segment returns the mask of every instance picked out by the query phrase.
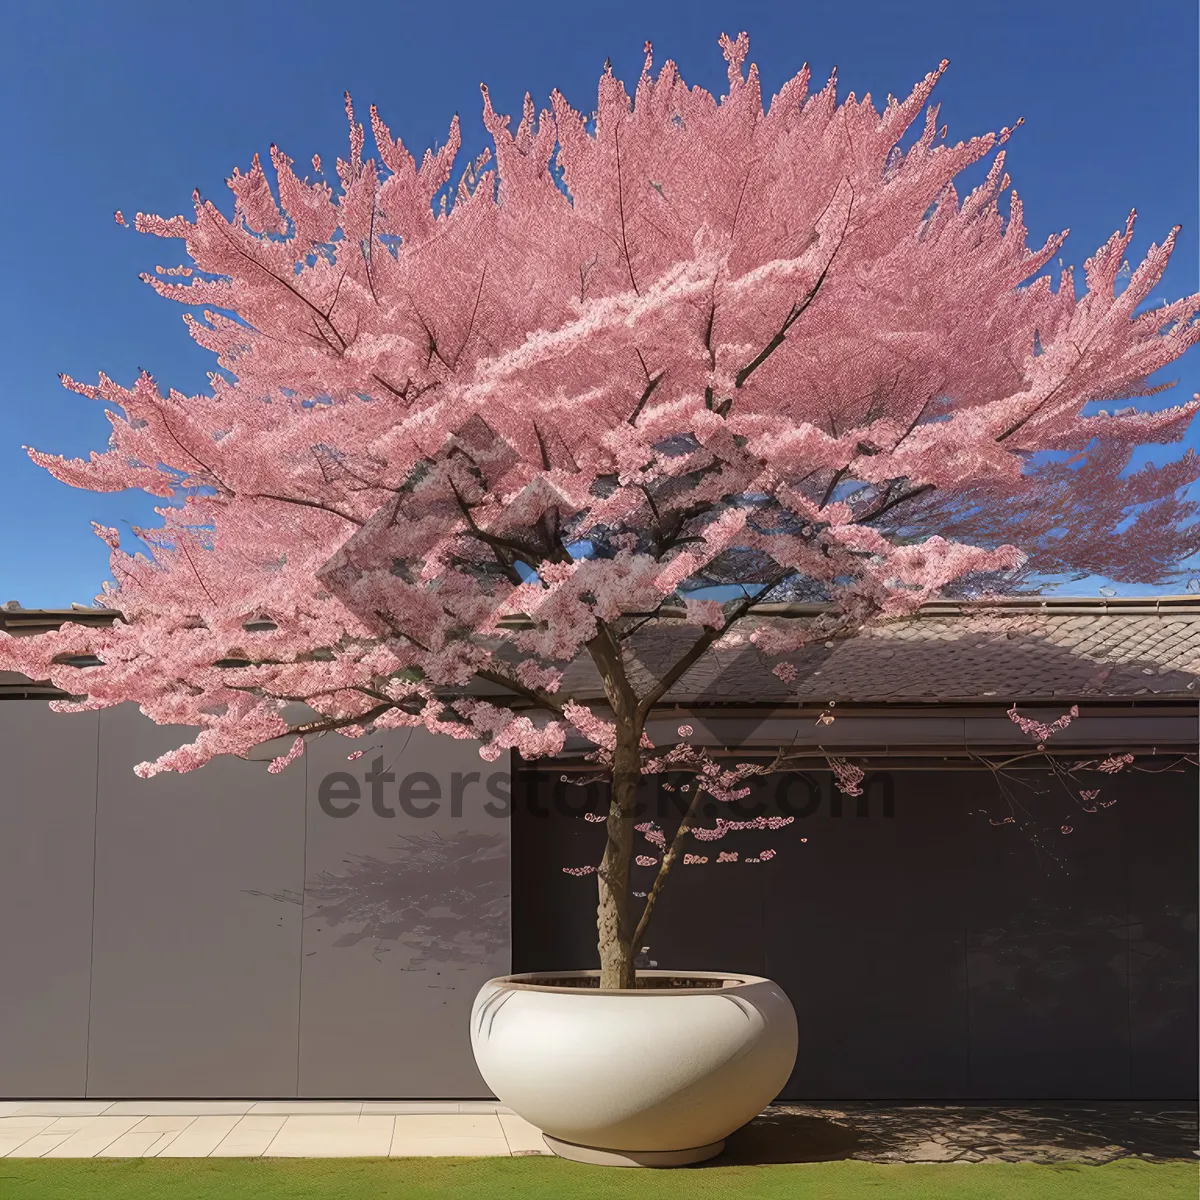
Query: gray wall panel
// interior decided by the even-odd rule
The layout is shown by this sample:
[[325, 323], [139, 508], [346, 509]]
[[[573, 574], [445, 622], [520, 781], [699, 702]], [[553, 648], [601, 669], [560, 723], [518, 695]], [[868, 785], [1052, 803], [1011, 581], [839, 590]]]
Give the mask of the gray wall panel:
[[[469, 1045], [468, 1016], [475, 993], [483, 982], [510, 969], [508, 803], [487, 794], [489, 776], [496, 790], [507, 789], [508, 762], [485, 763], [475, 744], [410, 729], [356, 741], [335, 735], [320, 739], [308, 749], [308, 822], [299, 1084], [302, 1097], [469, 1098], [489, 1095], [475, 1067]], [[369, 779], [376, 763], [392, 779], [378, 779], [375, 806]], [[360, 748], [365, 754], [352, 763], [346, 757]], [[489, 815], [485, 803], [502, 815]]]
[[[1117, 813], [1111, 809], [1082, 814], [1072, 793], [1039, 781], [1041, 792], [1012, 789], [1027, 810], [1067, 822], [1068, 835], [1046, 822], [1034, 842], [1016, 827], [974, 826], [968, 847], [971, 883], [966, 905], [972, 1085], [971, 1095], [982, 1098], [1126, 1098], [1130, 1096], [1130, 1006], [1127, 959], [1120, 936], [1128, 921], [1126, 858]], [[1125, 782], [1118, 778], [1100, 788], [1106, 798]]]
[[0, 704], [0, 920], [0, 1097], [83, 1097], [86, 1077], [98, 713], [53, 714], [45, 702], [11, 701]]
[[[475, 745], [405, 730], [356, 741], [329, 735], [278, 777], [261, 762], [221, 759], [194, 773], [137, 780], [132, 768], [189, 738], [188, 730], [156, 727], [131, 706], [65, 717], [37, 701], [12, 701], [0, 707], [0, 1045], [0, 1097], [486, 1097], [470, 1053], [466, 1017], [479, 984], [510, 969], [510, 820], [488, 781], [503, 795], [509, 764], [482, 762]], [[994, 785], [981, 774], [896, 772], [894, 816], [875, 793], [861, 818], [854, 800], [837, 804], [822, 771], [819, 795], [773, 843], [788, 851], [770, 864], [730, 869], [716, 888], [707, 870], [684, 871], [668, 890], [648, 942], [661, 965], [766, 971], [788, 989], [802, 1019], [802, 1058], [786, 1096], [1167, 1098], [1194, 1094], [1196, 979], [1196, 775], [1124, 775], [1102, 782], [1104, 808], [1075, 816], [1066, 796], [1036, 789], [1023, 801], [1042, 811], [1048, 840], [1035, 845], [975, 811], [995, 807]], [[595, 882], [563, 876], [561, 867], [595, 861], [603, 828], [570, 817], [580, 798], [573, 788], [565, 800], [520, 795], [517, 828], [518, 970], [593, 964]], [[377, 758], [383, 771], [375, 806], [369, 777]], [[729, 844], [748, 853], [757, 839], [743, 834]]]
[[1117, 807], [1129, 862], [1129, 924], [1115, 933], [1127, 961], [1130, 993], [1131, 1085], [1135, 1094], [1174, 1097], [1194, 1095], [1200, 1049], [1197, 1037], [1197, 872], [1197, 798], [1195, 790], [1163, 794], [1143, 775], [1125, 783], [1130, 792]]
[[305, 767], [298, 762], [278, 776], [268, 774], [265, 763], [223, 757], [194, 772], [138, 779], [132, 767], [186, 741], [187, 729], [156, 726], [128, 705], [101, 713], [93, 985], [88, 1094], [92, 1096], [266, 1097], [295, 1095], [301, 923], [298, 906], [270, 899], [300, 892], [303, 885]]
[[[957, 853], [965, 818], [952, 796], [928, 786], [929, 776], [908, 775], [890, 788], [874, 774], [865, 782], [864, 810], [856, 799], [839, 797], [828, 774], [812, 773], [822, 800], [816, 812], [798, 822], [809, 843], [798, 845], [791, 829], [759, 840], [780, 849], [780, 860], [762, 872], [767, 885], [768, 972], [793, 1000], [800, 1026], [800, 1050], [785, 1095], [930, 1099], [967, 1094], [970, 1071], [963, 963], [962, 897], [968, 881]], [[803, 805], [806, 790], [786, 778], [787, 794]], [[727, 840], [753, 845], [755, 838], [745, 834]], [[884, 796], [893, 795], [893, 815], [887, 817]]]

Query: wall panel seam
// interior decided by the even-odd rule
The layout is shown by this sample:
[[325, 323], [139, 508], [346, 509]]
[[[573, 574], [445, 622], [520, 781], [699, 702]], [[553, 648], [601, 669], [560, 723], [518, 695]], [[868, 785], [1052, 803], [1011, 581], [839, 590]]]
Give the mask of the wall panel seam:
[[89, 944], [89, 965], [87, 1019], [85, 1042], [85, 1072], [83, 1096], [88, 1097], [90, 1090], [90, 1048], [94, 979], [96, 898], [98, 842], [98, 812], [101, 742], [101, 711], [96, 712], [96, 746], [94, 760], [92, 878]]

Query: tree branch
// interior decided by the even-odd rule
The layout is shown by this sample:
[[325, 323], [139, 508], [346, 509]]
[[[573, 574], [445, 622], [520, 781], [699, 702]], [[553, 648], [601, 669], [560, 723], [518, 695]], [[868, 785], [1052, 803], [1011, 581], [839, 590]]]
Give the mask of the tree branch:
[[585, 644], [599, 672], [610, 705], [617, 721], [630, 720], [640, 724], [641, 710], [626, 674], [621, 646], [606, 621], [597, 620], [598, 633]]
[[503, 549], [513, 555], [514, 560], [524, 562], [531, 570], [536, 571], [542, 560], [535, 548], [513, 540], [490, 534], [480, 528], [475, 521], [468, 505], [451, 477], [448, 482], [462, 513], [469, 527], [464, 534], [475, 538], [491, 548], [496, 558], [511, 582], [518, 586], [524, 582], [512, 563], [504, 559], [499, 552]]
[[[374, 230], [377, 210], [376, 197], [373, 196], [366, 251], [363, 255], [366, 277], [375, 304], [378, 308], [379, 302], [373, 279], [372, 264], [373, 258]], [[360, 252], [362, 252], [361, 241], [360, 243]]]
[[378, 374], [373, 372], [371, 377], [393, 395], [405, 403], [410, 404], [426, 392], [439, 386], [440, 381], [435, 380], [418, 389], [410, 399], [409, 390], [412, 384], [411, 378], [407, 379], [403, 389], [398, 389]]
[[[341, 347], [341, 354], [348, 346], [336, 328], [325, 314], [310, 300], [284, 278], [276, 274], [239, 246], [225, 227], [225, 223], [222, 219], [218, 226], [234, 251], [295, 296], [317, 316], [324, 320], [337, 339]], [[328, 344], [322, 333], [322, 339]]]
[[389, 702], [377, 706], [364, 714], [342, 718], [330, 718], [320, 721], [310, 722], [293, 727], [279, 737], [298, 736], [304, 737], [312, 733], [326, 732], [357, 724], [368, 724], [392, 709], [399, 707], [396, 703]]
[[721, 628], [709, 628], [693, 645], [662, 677], [658, 683], [643, 697], [638, 706], [638, 715], [643, 721], [653, 707], [670, 689], [703, 655], [719, 639], [756, 604], [795, 572], [790, 568], [778, 575], [752, 596], [748, 596], [731, 610]]
[[640, 941], [648, 925], [655, 903], [678, 856], [686, 835], [690, 830], [698, 812], [701, 799], [706, 793], [704, 788], [697, 783], [695, 793], [666, 853], [664, 854], [653, 884], [646, 898], [641, 914], [630, 941], [631, 948], [637, 953]]
[[[651, 377], [647, 372], [647, 384], [633, 411], [627, 421], [631, 426], [635, 424], [643, 409], [665, 374], [665, 371]], [[646, 370], [644, 360], [642, 364], [644, 373]], [[641, 356], [639, 351], [639, 360]]]
[[673, 596], [669, 595], [664, 597], [654, 609], [634, 624], [617, 635], [619, 640], [624, 640], [630, 637], [646, 624], [655, 618]]
[[332, 506], [320, 502], [266, 493], [247, 493], [247, 498], [261, 498], [308, 507], [328, 512], [358, 526], [363, 526], [365, 522]]
[[504, 686], [536, 705], [563, 716], [562, 706], [555, 702], [549, 694], [539, 689], [531, 688], [498, 672], [485, 668], [476, 670], [475, 674], [478, 678]]
[[842, 467], [835, 473], [824, 494], [818, 506], [818, 511], [822, 511], [826, 507], [837, 487], [849, 470], [849, 465]]
[[[666, 878], [677, 859], [687, 833], [691, 831], [698, 812], [700, 800], [706, 791], [699, 781], [699, 770], [695, 771], [696, 791], [667, 851], [664, 855], [630, 942], [635, 954], [650, 920], [655, 902], [665, 883]], [[782, 753], [778, 752], [773, 760], [765, 766], [757, 766], [747, 774], [773, 774], [784, 760]]]
[[780, 328], [765, 348], [750, 362], [740, 369], [735, 377], [735, 387], [740, 390], [752, 374], [785, 341], [787, 333], [798, 318], [816, 298], [843, 244], [848, 227], [853, 204], [853, 194], [841, 235], [832, 255], [813, 286], [806, 295], [803, 300], [793, 306]]
[[458, 351], [454, 356], [454, 366], [452, 370], [456, 367], [464, 352], [472, 334], [479, 304], [486, 275], [486, 261], [483, 267], [466, 334]]
[[622, 250], [627, 266], [629, 276], [635, 295], [640, 296], [640, 294], [633, 271], [626, 238], [626, 225], [623, 200], [623, 191], [619, 139], [619, 125], [615, 133], [615, 156], [618, 187], [618, 202]]
[[936, 489], [933, 484], [925, 484], [908, 491], [882, 504], [871, 513], [855, 520], [853, 524], [865, 524], [875, 520], [899, 505]]

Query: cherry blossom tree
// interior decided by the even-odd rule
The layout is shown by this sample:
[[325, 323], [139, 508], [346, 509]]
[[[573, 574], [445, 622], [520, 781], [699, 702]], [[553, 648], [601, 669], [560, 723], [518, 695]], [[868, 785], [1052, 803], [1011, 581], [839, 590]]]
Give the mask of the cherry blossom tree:
[[[678, 744], [652, 746], [645, 726], [668, 694], [717, 642], [750, 641], [789, 679], [788, 654], [912, 612], [931, 597], [1012, 592], [1049, 570], [1159, 582], [1200, 543], [1186, 489], [1200, 474], [1193, 455], [1128, 470], [1136, 447], [1181, 439], [1200, 400], [1169, 408], [1124, 403], [1157, 391], [1146, 381], [1200, 338], [1200, 295], [1145, 310], [1172, 252], [1176, 230], [1129, 271], [1133, 218], [1086, 262], [1084, 294], [1044, 273], [1066, 234], [1032, 249], [1003, 163], [1011, 129], [949, 145], [932, 106], [918, 135], [905, 141], [947, 64], [879, 111], [869, 97], [837, 99], [834, 79], [811, 95], [806, 67], [764, 107], [746, 36], [721, 39], [730, 83], [721, 99], [683, 82], [671, 61], [652, 76], [650, 47], [632, 99], [607, 66], [590, 117], [556, 93], [540, 115], [528, 97], [515, 131], [482, 90], [484, 123], [496, 146], [452, 181], [460, 125], [418, 165], [372, 108], [373, 159], [347, 97], [351, 145], [330, 183], [316, 157], [305, 177], [273, 146], [274, 189], [259, 158], [230, 178], [232, 213], [196, 195], [193, 218], [137, 215], [139, 232], [183, 240], [190, 263], [145, 277], [158, 294], [186, 305], [190, 335], [217, 358], [205, 393], [163, 392], [153, 378], [64, 385], [109, 406], [110, 449], [83, 462], [32, 450], [31, 458], [69, 485], [103, 492], [137, 487], [167, 500], [141, 554], [124, 553], [115, 530], [100, 527], [115, 578], [97, 602], [122, 614], [110, 629], [74, 625], [34, 638], [0, 638], [0, 664], [65, 688], [70, 712], [134, 701], [155, 722], [202, 727], [194, 741], [137, 771], [189, 770], [288, 737], [274, 771], [296, 758], [310, 736], [413, 726], [482, 743], [482, 756], [552, 757], [580, 737], [612, 789], [597, 885], [601, 987], [632, 986], [636, 947], [689, 828], [709, 842], [740, 825], [696, 826], [699, 797], [728, 801], [762, 765], [720, 766], [681, 729]], [[638, 778], [681, 770], [697, 780], [678, 838], [643, 828], [659, 876], [637, 912], [629, 894]], [[634, 668], [631, 646], [668, 626], [683, 648], [653, 678]], [[807, 621], [766, 618], [756, 604], [798, 596], [827, 602], [825, 616]], [[986, 179], [961, 197], [953, 180], [990, 155]], [[598, 674], [606, 703], [585, 702], [579, 662]]]

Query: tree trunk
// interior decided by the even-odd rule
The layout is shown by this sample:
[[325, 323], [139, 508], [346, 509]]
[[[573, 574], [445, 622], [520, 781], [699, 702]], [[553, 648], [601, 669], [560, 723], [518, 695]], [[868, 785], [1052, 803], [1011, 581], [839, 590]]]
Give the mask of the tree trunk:
[[629, 884], [634, 838], [634, 826], [638, 784], [641, 774], [640, 748], [641, 734], [640, 721], [618, 719], [610, 804], [607, 820], [607, 842], [598, 875], [598, 947], [601, 966], [600, 989], [632, 989], [635, 985], [634, 959], [639, 949], [632, 945], [632, 927], [629, 917]]

